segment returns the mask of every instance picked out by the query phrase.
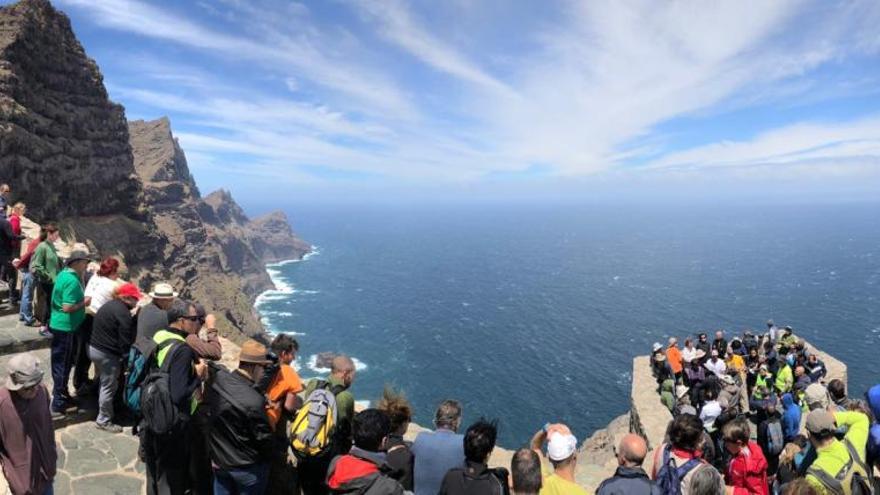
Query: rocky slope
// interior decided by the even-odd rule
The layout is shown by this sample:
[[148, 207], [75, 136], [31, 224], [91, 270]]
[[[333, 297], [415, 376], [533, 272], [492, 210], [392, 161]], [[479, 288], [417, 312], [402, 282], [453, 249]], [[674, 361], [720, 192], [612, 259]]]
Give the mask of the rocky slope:
[[272, 285], [263, 265], [277, 260], [301, 258], [311, 247], [295, 237], [283, 212], [250, 221], [228, 192], [221, 191], [202, 198], [189, 170], [183, 150], [172, 136], [169, 120], [126, 122], [123, 107], [110, 101], [96, 63], [88, 57], [74, 35], [67, 17], [53, 8], [47, 0], [26, 0], [0, 9], [0, 180], [12, 184], [13, 198], [28, 204], [30, 216], [40, 221], [59, 220], [66, 241], [86, 243], [95, 254], [119, 256], [126, 265], [128, 276], [145, 288], [157, 280], [168, 280], [187, 297], [200, 301], [221, 317], [221, 331], [234, 339], [263, 330], [253, 309], [254, 298]]

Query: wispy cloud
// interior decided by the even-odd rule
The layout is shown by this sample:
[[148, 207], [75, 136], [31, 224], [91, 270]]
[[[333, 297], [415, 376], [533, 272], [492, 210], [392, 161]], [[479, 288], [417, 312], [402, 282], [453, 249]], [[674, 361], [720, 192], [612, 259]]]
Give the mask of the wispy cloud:
[[[150, 41], [137, 56], [110, 50], [108, 82], [112, 94], [139, 115], [169, 113], [186, 149], [200, 162], [220, 170], [247, 157], [262, 176], [309, 178], [314, 166], [343, 171], [341, 177], [359, 171], [393, 180], [461, 184], [507, 177], [578, 177], [602, 175], [655, 177], [664, 174], [737, 170], [740, 174], [765, 173], [773, 164], [790, 171], [837, 169], [855, 176], [875, 167], [879, 157], [878, 104], [864, 108], [848, 108], [845, 99], [874, 93], [880, 75], [880, 3], [869, 0], [838, 2], [799, 0], [724, 2], [627, 0], [618, 2], [547, 2], [551, 16], [538, 20], [521, 5], [509, 4], [499, 23], [516, 18], [516, 28], [496, 24], [462, 37], [458, 25], [479, 27], [466, 3], [426, 4], [396, 0], [303, 4], [295, 2], [238, 0], [162, 5], [145, 0], [57, 0], [65, 9], [86, 14], [84, 20], [108, 29], [107, 39], [134, 35]], [[768, 110], [785, 108], [785, 117], [757, 118], [746, 126], [728, 115], [768, 115]], [[701, 122], [712, 126], [713, 133], [703, 133]], [[473, 45], [491, 35], [493, 43]]]

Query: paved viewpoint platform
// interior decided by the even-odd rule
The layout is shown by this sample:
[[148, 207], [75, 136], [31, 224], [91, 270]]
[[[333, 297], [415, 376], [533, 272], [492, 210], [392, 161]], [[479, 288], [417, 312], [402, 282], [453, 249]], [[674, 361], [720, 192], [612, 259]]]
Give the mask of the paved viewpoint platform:
[[26, 326], [18, 320], [18, 314], [10, 314], [5, 316], [0, 316], [0, 355], [7, 355], [22, 352], [44, 349], [50, 347], [50, 339], [39, 335], [39, 328]]

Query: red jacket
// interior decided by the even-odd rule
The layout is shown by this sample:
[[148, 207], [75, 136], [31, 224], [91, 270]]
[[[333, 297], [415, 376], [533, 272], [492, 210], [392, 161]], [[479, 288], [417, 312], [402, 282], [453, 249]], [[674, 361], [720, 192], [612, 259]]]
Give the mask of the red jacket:
[[757, 443], [751, 441], [740, 452], [730, 460], [725, 476], [726, 484], [734, 488], [733, 495], [769, 495], [767, 472], [768, 465], [765, 457]]

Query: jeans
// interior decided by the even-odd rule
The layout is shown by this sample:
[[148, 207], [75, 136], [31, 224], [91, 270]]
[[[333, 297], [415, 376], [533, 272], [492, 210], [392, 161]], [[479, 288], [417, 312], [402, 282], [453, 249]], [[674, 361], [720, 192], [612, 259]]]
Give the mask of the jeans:
[[75, 333], [73, 357], [73, 386], [76, 391], [88, 383], [88, 379], [91, 362], [89, 354], [89, 344], [92, 330], [93, 316], [87, 313], [85, 318]]
[[33, 274], [27, 270], [21, 271], [22, 277], [22, 289], [20, 309], [19, 314], [20, 320], [29, 325], [33, 323], [34, 319], [33, 308], [34, 282]]
[[53, 394], [51, 408], [54, 411], [59, 412], [63, 410], [70, 400], [70, 395], [68, 390], [68, 386], [73, 356], [74, 344], [74, 332], [70, 332], [58, 331], [50, 328], [52, 336], [51, 347], [51, 362], [53, 385]]
[[214, 481], [214, 495], [263, 495], [267, 486], [269, 468], [268, 463], [261, 463], [232, 469], [226, 469], [216, 468], [214, 472], [215, 476]]
[[99, 408], [99, 412], [96, 420], [97, 424], [106, 425], [112, 422], [114, 413], [114, 397], [119, 385], [119, 373], [121, 366], [121, 357], [106, 353], [92, 346], [88, 346], [88, 354], [91, 361], [95, 366], [98, 377], [100, 381], [100, 388], [98, 404]]

